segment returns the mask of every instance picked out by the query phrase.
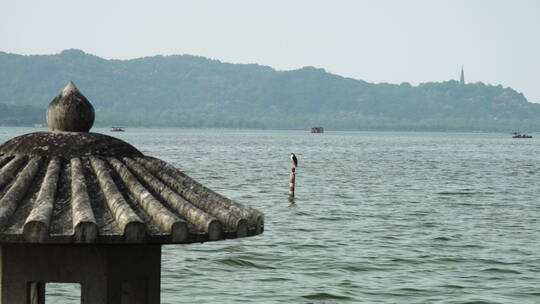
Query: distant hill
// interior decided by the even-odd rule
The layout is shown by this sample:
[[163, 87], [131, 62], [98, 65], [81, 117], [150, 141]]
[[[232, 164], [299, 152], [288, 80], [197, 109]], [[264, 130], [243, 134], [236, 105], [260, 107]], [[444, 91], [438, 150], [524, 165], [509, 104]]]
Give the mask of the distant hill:
[[517, 130], [540, 131], [540, 104], [529, 103], [523, 95], [510, 88], [479, 83], [461, 85], [454, 80], [438, 83], [425, 83], [415, 87], [408, 84], [375, 84], [331, 74], [322, 69], [310, 67], [289, 71], [278, 71], [266, 66], [251, 64], [231, 64], [191, 55], [157, 56], [126, 60], [107, 60], [76, 50], [67, 50], [57, 55], [38, 55], [26, 56], [0, 52], [0, 107], [21, 109], [25, 105], [28, 116], [15, 122], [5, 113], [0, 114], [0, 124], [13, 124], [36, 120], [33, 110], [44, 109], [69, 80], [73, 80], [96, 108], [96, 123], [103, 125], [199, 127], [264, 128], [306, 129], [319, 124], [327, 129], [386, 130], [512, 131]]
[[29, 126], [35, 124], [46, 124], [45, 113], [45, 108], [40, 108], [35, 106], [23, 105], [8, 105], [0, 103], [0, 126], [4, 125], [9, 126]]

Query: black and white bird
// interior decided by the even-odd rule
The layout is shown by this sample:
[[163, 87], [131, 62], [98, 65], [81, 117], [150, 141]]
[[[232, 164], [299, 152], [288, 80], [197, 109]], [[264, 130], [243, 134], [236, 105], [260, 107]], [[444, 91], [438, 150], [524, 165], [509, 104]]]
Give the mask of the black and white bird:
[[298, 160], [295, 154], [293, 153], [290, 154], [290, 159], [291, 159], [295, 168], [298, 167]]

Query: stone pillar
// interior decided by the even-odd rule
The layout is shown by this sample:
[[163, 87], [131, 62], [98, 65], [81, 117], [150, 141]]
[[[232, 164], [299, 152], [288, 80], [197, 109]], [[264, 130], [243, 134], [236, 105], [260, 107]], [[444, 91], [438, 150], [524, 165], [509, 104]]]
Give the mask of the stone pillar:
[[160, 279], [161, 245], [102, 245], [98, 246], [86, 245], [25, 245], [1, 245], [0, 250], [0, 304], [45, 304], [44, 287], [46, 282], [77, 283], [81, 284], [81, 304], [160, 304]]

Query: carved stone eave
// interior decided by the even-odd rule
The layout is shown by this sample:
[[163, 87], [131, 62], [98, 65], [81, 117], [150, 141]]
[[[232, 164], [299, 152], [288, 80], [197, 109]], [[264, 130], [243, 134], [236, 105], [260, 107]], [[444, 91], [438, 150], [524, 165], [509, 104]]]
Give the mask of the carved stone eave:
[[[142, 156], [99, 156], [95, 155], [78, 157], [0, 154], [0, 239], [0, 243], [90, 243], [101, 244], [124, 243], [157, 243], [164, 244], [202, 242], [256, 235], [264, 231], [264, 219], [261, 213], [251, 208], [241, 205], [210, 190], [173, 167], [155, 158]], [[0, 145], [0, 153], [4, 151]]]

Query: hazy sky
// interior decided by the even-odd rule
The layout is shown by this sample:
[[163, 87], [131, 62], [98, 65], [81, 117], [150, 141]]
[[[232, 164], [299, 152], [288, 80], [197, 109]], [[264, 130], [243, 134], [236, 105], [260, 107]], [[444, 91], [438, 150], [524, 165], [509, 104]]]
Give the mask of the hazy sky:
[[411, 83], [457, 79], [462, 63], [465, 69], [466, 81], [509, 86], [525, 94], [529, 101], [540, 102], [540, 0], [426, 0], [388, 1], [336, 0], [318, 1], [282, 0], [262, 1], [251, 0], [211, 1], [102, 1], [56, 0], [52, 1], [0, 0], [0, 51], [22, 54], [53, 54], [69, 48], [77, 48], [104, 58], [126, 59], [161, 54], [193, 54], [235, 63], [256, 63], [282, 70], [296, 69], [305, 66], [321, 67], [333, 73], [370, 82]]

